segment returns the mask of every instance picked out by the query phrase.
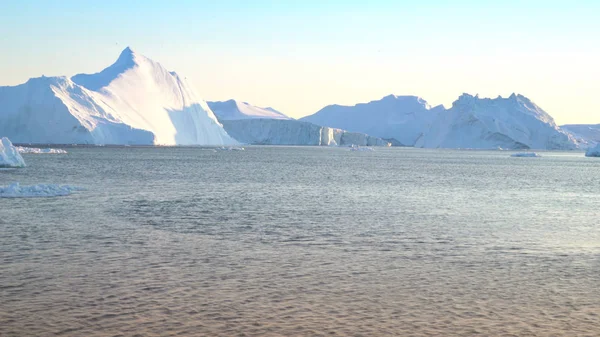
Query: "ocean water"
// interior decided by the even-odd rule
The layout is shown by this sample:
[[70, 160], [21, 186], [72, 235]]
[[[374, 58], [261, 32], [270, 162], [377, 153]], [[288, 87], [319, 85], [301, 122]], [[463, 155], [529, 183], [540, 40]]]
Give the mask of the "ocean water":
[[18, 181], [23, 185], [44, 183], [67, 184], [87, 188], [70, 196], [52, 198], [0, 199], [0, 336], [363, 336], [386, 335], [417, 336], [598, 336], [600, 332], [600, 160], [583, 157], [582, 153], [542, 153], [542, 158], [510, 158], [510, 152], [435, 150], [391, 148], [367, 152], [353, 152], [340, 148], [292, 147], [249, 147], [244, 151], [216, 151], [199, 148], [94, 148], [71, 148], [68, 155], [24, 155], [28, 168], [0, 171], [0, 186]]

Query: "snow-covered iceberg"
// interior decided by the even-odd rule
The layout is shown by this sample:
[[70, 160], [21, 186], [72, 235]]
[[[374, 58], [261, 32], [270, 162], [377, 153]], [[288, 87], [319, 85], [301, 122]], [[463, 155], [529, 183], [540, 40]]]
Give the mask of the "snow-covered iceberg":
[[534, 152], [521, 152], [519, 153], [515, 153], [510, 156], [512, 157], [540, 157], [542, 156]]
[[452, 108], [439, 114], [431, 126], [416, 143], [415, 147], [434, 148], [458, 148], [495, 149], [499, 147], [506, 149], [531, 149], [572, 150], [578, 147], [576, 140], [572, 136], [558, 127], [551, 116], [526, 97], [514, 94], [507, 98], [500, 97], [493, 99], [464, 94], [454, 102]]
[[225, 129], [233, 138], [242, 143], [257, 145], [303, 145], [326, 146], [351, 145], [370, 146], [389, 146], [388, 142], [379, 138], [360, 133], [346, 132], [348, 131], [326, 127], [322, 127], [311, 123], [294, 120], [270, 119], [257, 119], [225, 120], [221, 121]]
[[573, 124], [569, 125], [563, 125], [559, 127], [569, 133], [578, 141], [581, 148], [587, 148], [594, 147], [595, 145], [600, 143], [600, 124]]
[[599, 144], [594, 147], [590, 148], [587, 150], [585, 155], [588, 157], [600, 157], [600, 144]]
[[0, 87], [0, 134], [7, 136], [17, 143], [58, 144], [205, 145], [232, 145], [237, 144], [224, 130], [206, 103], [197, 96], [185, 78], [167, 70], [159, 64], [126, 47], [115, 63], [98, 73], [76, 75], [72, 77], [46, 77], [34, 78], [21, 85], [10, 87]]
[[396, 145], [413, 146], [417, 140], [430, 125], [440, 112], [445, 111], [443, 106], [432, 107], [422, 98], [415, 96], [403, 96], [389, 95], [379, 100], [357, 104], [353, 106], [330, 105], [311, 115], [299, 119], [319, 125], [346, 130], [352, 132], [364, 133], [373, 136], [388, 139]]
[[7, 137], [2, 137], [0, 140], [0, 168], [6, 168], [25, 167], [26, 165], [24, 160], [18, 150]]
[[316, 124], [364, 133], [391, 141], [395, 145], [401, 145], [430, 148], [497, 149], [534, 149], [567, 150], [578, 148], [580, 144], [575, 137], [558, 127], [551, 116], [526, 97], [514, 94], [507, 98], [499, 97], [495, 99], [481, 98], [467, 94], [462, 94], [449, 110], [441, 106], [432, 107], [420, 97], [389, 95], [380, 100], [350, 106], [330, 105], [312, 115], [300, 119]]
[[18, 198], [41, 197], [47, 197], [66, 196], [71, 194], [72, 192], [85, 190], [82, 188], [65, 185], [43, 184], [28, 186], [22, 186], [17, 182], [7, 186], [0, 186], [0, 198]]
[[37, 148], [25, 147], [17, 146], [16, 148], [19, 153], [24, 154], [65, 154], [69, 153], [67, 151], [62, 149], [46, 148]]

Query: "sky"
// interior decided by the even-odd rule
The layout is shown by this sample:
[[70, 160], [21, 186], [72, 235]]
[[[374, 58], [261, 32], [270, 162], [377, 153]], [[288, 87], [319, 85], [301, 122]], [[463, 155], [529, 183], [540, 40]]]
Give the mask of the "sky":
[[232, 98], [259, 106], [271, 106], [295, 118], [311, 114], [330, 104], [351, 105], [378, 99], [389, 94], [421, 96], [432, 105], [445, 104], [448, 108], [462, 92], [488, 97], [507, 96], [514, 92], [527, 96], [553, 116], [558, 123], [600, 123], [600, 1], [506, 0], [502, 1], [456, 0], [452, 1], [318, 0], [189, 1], [117, 0], [92, 1], [0, 0], [0, 85], [17, 85], [32, 77], [95, 73], [112, 64], [127, 46], [188, 78], [204, 100], [226, 100]]

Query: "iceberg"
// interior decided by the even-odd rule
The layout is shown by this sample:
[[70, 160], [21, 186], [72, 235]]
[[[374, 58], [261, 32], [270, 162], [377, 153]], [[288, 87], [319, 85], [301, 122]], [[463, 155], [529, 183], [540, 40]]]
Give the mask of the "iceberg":
[[27, 186], [21, 186], [18, 182], [10, 184], [9, 186], [0, 186], [0, 198], [19, 198], [42, 197], [48, 197], [67, 196], [76, 191], [80, 191], [84, 190], [83, 188], [66, 185], [42, 184]]
[[[329, 127], [341, 128], [353, 132], [359, 132], [386, 139], [394, 144], [426, 148], [487, 149], [495, 149], [499, 148], [515, 150], [528, 149], [571, 150], [580, 147], [580, 142], [570, 133], [560, 128], [549, 114], [525, 96], [514, 94], [507, 98], [500, 97], [493, 99], [463, 94], [453, 104], [451, 108], [447, 109], [440, 105], [431, 107], [423, 98], [415, 96], [401, 96], [389, 95], [379, 100], [350, 106], [330, 105], [312, 115], [301, 118], [301, 120]], [[591, 138], [592, 131], [588, 127], [587, 134]]]
[[515, 153], [510, 156], [512, 157], [540, 157], [542, 156], [534, 152], [522, 152], [520, 153]]
[[242, 147], [220, 147], [215, 150], [220, 151], [243, 151], [246, 149]]
[[0, 86], [0, 134], [9, 137], [16, 143], [57, 144], [172, 145], [204, 145], [221, 146], [238, 144], [224, 130], [205, 101], [200, 98], [185, 77], [169, 71], [160, 64], [126, 47], [113, 65], [97, 73], [91, 74], [80, 74], [70, 77], [46, 77], [32, 78], [23, 84], [15, 86]]
[[320, 126], [312, 123], [295, 120], [255, 118], [250, 119], [230, 120], [222, 120], [221, 122], [228, 134], [241, 143], [256, 145], [302, 145], [325, 146], [340, 146], [353, 144], [363, 146], [391, 146], [388, 142], [380, 138], [370, 136], [366, 134], [350, 132], [343, 130]]
[[415, 147], [432, 148], [459, 148], [492, 149], [499, 148], [516, 150], [527, 149], [572, 150], [578, 147], [577, 142], [573, 136], [560, 129], [551, 116], [529, 99], [521, 95], [513, 94], [507, 98], [500, 97], [493, 99], [464, 94], [455, 101], [450, 109], [440, 113], [430, 127], [416, 143]]
[[25, 167], [26, 165], [24, 160], [16, 147], [12, 143], [8, 138], [4, 137], [0, 141], [0, 168], [6, 168]]
[[374, 150], [373, 148], [369, 147], [364, 147], [352, 145], [349, 150], [351, 151], [364, 152], [373, 152]]
[[413, 146], [422, 134], [444, 109], [442, 105], [433, 107], [422, 98], [415, 96], [403, 96], [389, 95], [379, 100], [357, 104], [353, 106], [330, 105], [309, 116], [304, 117], [300, 120], [328, 127], [337, 128], [353, 132], [363, 133], [387, 139], [396, 146]]
[[600, 157], [600, 144], [599, 144], [594, 147], [588, 149], [586, 152], [585, 156], [588, 157]]
[[65, 154], [69, 153], [67, 151], [62, 149], [46, 148], [43, 149], [39, 148], [34, 148], [17, 146], [16, 148], [19, 153], [24, 154]]
[[228, 120], [234, 120], [255, 118], [278, 119], [283, 119], [288, 120], [293, 119], [280, 112], [270, 107], [264, 108], [255, 106], [245, 102], [240, 102], [233, 99], [225, 101], [208, 101], [207, 103], [210, 108], [218, 119], [219, 121]]

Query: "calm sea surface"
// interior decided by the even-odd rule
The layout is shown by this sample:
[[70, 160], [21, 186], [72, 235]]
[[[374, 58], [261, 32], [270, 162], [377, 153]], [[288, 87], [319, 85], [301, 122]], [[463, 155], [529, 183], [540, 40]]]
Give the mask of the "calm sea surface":
[[0, 199], [0, 336], [363, 336], [386, 335], [419, 336], [600, 336], [600, 160], [585, 157], [580, 153], [542, 153], [543, 158], [511, 158], [509, 152], [453, 151], [390, 148], [367, 152], [352, 152], [342, 148], [290, 147], [249, 147], [244, 151], [219, 151], [197, 148], [97, 148], [71, 148], [68, 155], [24, 155], [29, 168], [0, 171], [0, 186], [17, 181], [24, 185], [43, 183], [68, 184], [88, 189], [66, 197], [35, 199]]

